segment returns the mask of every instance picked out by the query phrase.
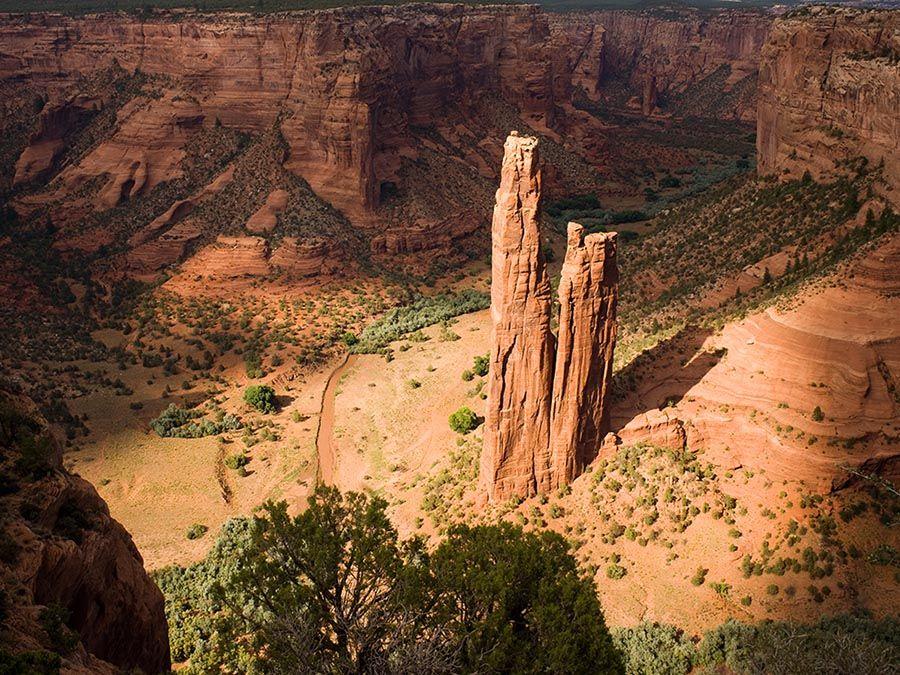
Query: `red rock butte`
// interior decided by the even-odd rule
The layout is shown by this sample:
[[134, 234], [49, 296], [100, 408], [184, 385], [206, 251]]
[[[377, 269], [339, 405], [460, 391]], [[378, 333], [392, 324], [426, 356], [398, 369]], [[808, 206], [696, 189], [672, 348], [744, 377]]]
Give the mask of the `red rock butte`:
[[618, 279], [615, 232], [584, 236], [584, 228], [576, 223], [568, 223], [568, 246], [559, 289], [560, 311], [559, 340], [551, 331], [551, 290], [540, 237], [541, 172], [537, 139], [512, 133], [507, 139], [492, 221], [491, 359], [481, 472], [481, 484], [492, 500], [532, 496], [566, 484], [578, 476], [595, 455], [608, 428], [607, 404], [616, 332], [616, 312]]

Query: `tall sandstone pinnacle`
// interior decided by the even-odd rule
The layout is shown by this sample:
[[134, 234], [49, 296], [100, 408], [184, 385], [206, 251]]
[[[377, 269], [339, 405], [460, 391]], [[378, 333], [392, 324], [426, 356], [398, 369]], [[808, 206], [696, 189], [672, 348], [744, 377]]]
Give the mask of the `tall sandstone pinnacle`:
[[491, 358], [488, 387], [488, 399], [480, 473], [483, 486], [494, 501], [514, 496], [530, 496], [552, 487], [549, 446], [551, 388], [554, 364], [554, 337], [551, 331], [551, 287], [541, 246], [538, 218], [541, 194], [541, 180], [537, 139], [518, 136], [514, 131], [506, 140], [499, 187], [492, 218]]
[[609, 425], [608, 396], [612, 376], [613, 354], [615, 344], [618, 277], [616, 254], [617, 233], [584, 234], [584, 229], [580, 224], [569, 222], [567, 248], [559, 286], [560, 313], [551, 408], [551, 463], [554, 487], [566, 484], [582, 473], [584, 469], [594, 458]]
[[539, 220], [541, 180], [537, 139], [513, 133], [507, 138], [492, 223], [491, 352], [483, 452], [481, 458], [481, 485], [492, 501], [529, 496], [549, 491], [574, 479], [594, 457], [608, 426], [607, 402], [616, 332], [615, 320], [617, 297], [616, 234], [585, 235], [581, 225], [569, 223], [567, 251], [559, 291], [561, 305], [559, 343], [551, 330], [551, 286], [541, 247]]

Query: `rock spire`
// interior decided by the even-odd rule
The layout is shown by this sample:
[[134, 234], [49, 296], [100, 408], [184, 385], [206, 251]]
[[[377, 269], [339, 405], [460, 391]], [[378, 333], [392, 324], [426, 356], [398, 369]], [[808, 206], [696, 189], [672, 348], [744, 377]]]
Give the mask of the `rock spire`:
[[491, 357], [481, 473], [481, 480], [493, 500], [515, 495], [531, 495], [551, 488], [549, 444], [551, 388], [554, 364], [554, 339], [551, 329], [551, 287], [541, 246], [538, 218], [541, 194], [541, 180], [537, 139], [519, 136], [514, 132], [506, 139], [500, 182], [492, 218]]
[[616, 331], [618, 273], [616, 261], [616, 233], [584, 234], [584, 227], [571, 221], [568, 225], [568, 243], [559, 286], [560, 313], [551, 408], [551, 461], [555, 486], [566, 484], [579, 475], [594, 458], [608, 428], [608, 392], [611, 380]]
[[568, 246], [559, 290], [560, 312], [559, 346], [551, 328], [551, 286], [542, 250], [539, 223], [541, 180], [537, 139], [512, 133], [507, 139], [492, 221], [491, 356], [483, 450], [481, 460], [481, 484], [492, 500], [530, 496], [550, 490], [575, 478], [595, 456], [608, 425], [607, 399], [612, 370], [618, 280], [615, 233], [586, 235], [580, 224], [568, 224]]

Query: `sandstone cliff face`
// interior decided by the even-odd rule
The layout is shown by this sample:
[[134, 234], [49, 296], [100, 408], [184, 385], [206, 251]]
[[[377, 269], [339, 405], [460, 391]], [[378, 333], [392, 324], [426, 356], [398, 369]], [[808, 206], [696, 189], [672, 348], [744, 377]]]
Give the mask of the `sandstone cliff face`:
[[537, 139], [513, 134], [507, 139], [492, 226], [491, 357], [481, 473], [482, 486], [493, 500], [532, 496], [571, 482], [596, 455], [608, 426], [608, 399], [615, 341], [618, 280], [615, 233], [585, 235], [582, 225], [569, 223], [567, 251], [559, 289], [560, 323], [558, 340], [551, 331], [551, 304], [549, 280], [541, 248], [539, 216], [541, 186]]
[[[514, 104], [538, 124], [551, 124], [554, 106], [551, 48], [547, 18], [535, 7], [474, 8], [426, 5], [297, 13], [263, 18], [237, 15], [142, 20], [113, 15], [73, 19], [56, 16], [11, 19], [0, 25], [0, 78], [27, 78], [53, 92], [63, 92], [77, 74], [118, 63], [124, 68], [175, 79], [190, 96], [165, 96], [146, 107], [139, 124], [156, 138], [155, 129], [173, 142], [172, 125], [182, 117], [179, 109], [194, 104], [200, 119], [259, 133], [283, 115], [282, 129], [289, 148], [287, 166], [306, 179], [314, 190], [352, 218], [364, 222], [378, 203], [380, 183], [395, 170], [404, 147], [411, 147], [410, 126], [430, 123], [447, 103], [465, 101], [494, 92]], [[112, 148], [102, 168], [109, 171], [112, 156], [127, 158], [130, 169], [117, 171], [131, 193], [144, 188], [142, 181], [171, 170], [162, 157], [133, 156], [143, 143], [127, 134], [133, 152]]]
[[[147, 673], [166, 672], [170, 667], [168, 634], [162, 594], [146, 573], [140, 556], [129, 534], [110, 515], [105, 503], [89, 483], [62, 470], [60, 449], [47, 440], [45, 425], [33, 408], [21, 410], [26, 404], [0, 392], [3, 422], [0, 440], [3, 450], [3, 472], [9, 488], [0, 499], [4, 513], [11, 514], [3, 525], [4, 554], [0, 564], [0, 583], [8, 603], [6, 631], [14, 651], [43, 649], [61, 653], [65, 669], [75, 672], [114, 672], [118, 669], [140, 668]], [[75, 642], [63, 646], [48, 633], [39, 616], [42, 606], [61, 605], [69, 615], [64, 632], [76, 631]]]
[[[687, 10], [666, 17], [657, 12], [607, 11], [590, 13], [590, 20], [604, 27], [603, 74], [605, 87], [612, 87], [611, 79], [623, 82], [635, 97], [634, 106], [645, 114], [655, 111], [659, 103], [663, 111], [682, 105], [685, 109], [678, 112], [751, 121], [755, 118], [755, 100], [752, 95], [760, 51], [771, 21], [765, 14], [750, 12], [728, 12], [710, 13]], [[720, 78], [709, 93], [714, 96], [702, 101], [678, 101], [693, 87], [712, 77]]]
[[900, 64], [900, 15], [891, 11], [814, 7], [777, 20], [761, 55], [757, 133], [758, 167], [762, 174], [788, 174], [797, 177], [808, 169], [817, 178], [840, 172], [839, 164], [860, 156], [867, 158], [871, 167], [884, 162], [884, 175], [888, 182], [888, 197], [900, 204]]
[[616, 316], [618, 281], [615, 233], [599, 233], [585, 236], [583, 226], [569, 222], [567, 253], [562, 269], [559, 291], [560, 310], [551, 413], [551, 457], [555, 485], [566, 484], [578, 476], [595, 457], [609, 426], [608, 394], [612, 376], [613, 354], [616, 336]]
[[542, 252], [538, 218], [541, 194], [541, 176], [536, 138], [511, 135], [505, 143], [500, 186], [497, 192], [492, 225], [491, 349], [487, 407], [480, 478], [492, 499], [501, 500], [511, 496], [529, 496], [552, 488], [549, 449], [551, 385], [553, 374], [554, 339], [551, 329], [550, 282]]

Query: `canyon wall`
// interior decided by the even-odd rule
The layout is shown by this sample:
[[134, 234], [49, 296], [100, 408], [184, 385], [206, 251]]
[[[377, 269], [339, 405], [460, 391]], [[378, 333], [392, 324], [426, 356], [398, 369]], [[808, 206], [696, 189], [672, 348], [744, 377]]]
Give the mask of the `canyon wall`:
[[704, 12], [697, 10], [654, 11], [605, 11], [588, 13], [586, 21], [604, 28], [601, 90], [609, 91], [621, 86], [633, 99], [632, 104], [646, 115], [656, 111], [751, 121], [755, 119], [755, 83], [760, 52], [771, 23], [770, 17], [760, 12], [739, 11], [727, 12]]
[[865, 156], [871, 168], [883, 163], [887, 197], [900, 204], [900, 62], [900, 14], [886, 10], [859, 10], [836, 7], [813, 7], [792, 13], [776, 21], [761, 56], [757, 132], [758, 167], [762, 174], [786, 174], [797, 178], [808, 170], [817, 178], [840, 175], [848, 161]]
[[[62, 653], [65, 672], [115, 673], [138, 668], [147, 673], [167, 672], [170, 666], [168, 635], [163, 596], [143, 568], [143, 561], [126, 529], [110, 517], [107, 505], [88, 482], [63, 470], [61, 449], [50, 438], [46, 423], [30, 401], [0, 391], [2, 470], [7, 488], [0, 497], [0, 505], [7, 516], [0, 531], [4, 545], [0, 582], [7, 608], [4, 642], [18, 651], [47, 649]], [[73, 643], [61, 638], [56, 641], [42, 625], [41, 609], [50, 606], [61, 606], [68, 614], [61, 632], [75, 631]]]
[[[308, 181], [314, 190], [355, 220], [365, 222], [379, 202], [379, 184], [392, 176], [405, 152], [413, 154], [410, 127], [429, 124], [449, 103], [472, 102], [491, 93], [503, 97], [539, 126], [552, 124], [555, 100], [552, 47], [547, 19], [535, 6], [468, 8], [461, 5], [421, 5], [399, 7], [348, 9], [253, 17], [248, 15], [175, 15], [146, 20], [131, 16], [107, 15], [72, 18], [50, 15], [6, 18], [0, 25], [0, 80], [26, 79], [49, 92], [51, 102], [86, 73], [116, 64], [125, 69], [169, 78], [176, 94], [143, 103], [146, 109], [132, 129], [144, 138], [123, 137], [120, 146], [104, 154], [128, 159], [129, 182], [137, 173], [153, 184], [177, 172], [163, 158], [147, 155], [146, 147], [166, 138], [179, 143], [173, 125], [192, 119], [260, 133], [279, 119], [288, 148], [287, 166]], [[35, 173], [33, 156], [20, 161], [20, 181]], [[111, 168], [104, 162], [93, 170], [93, 176]], [[177, 147], [167, 154], [177, 159]]]
[[568, 244], [559, 290], [560, 311], [558, 340], [551, 331], [551, 294], [540, 230], [541, 175], [537, 139], [512, 133], [506, 142], [492, 225], [491, 347], [486, 416], [480, 476], [482, 487], [492, 500], [528, 497], [568, 484], [593, 460], [608, 429], [609, 412], [607, 408], [615, 343], [618, 282], [615, 232], [585, 235], [582, 225], [569, 223]]
[[[60, 243], [62, 249], [130, 248], [127, 238], [152, 221], [153, 233], [123, 265], [130, 275], [146, 279], [221, 235], [260, 235], [250, 215], [265, 206], [267, 195], [290, 187], [288, 180], [243, 189], [248, 213], [235, 209], [199, 226], [178, 203], [190, 199], [243, 155], [223, 152], [213, 174], [199, 176], [209, 149], [196, 139], [220, 128], [251, 135], [250, 144], [273, 132], [283, 139], [284, 149], [268, 157], [365, 235], [371, 255], [422, 262], [452, 255], [462, 239], [484, 234], [503, 136], [511, 128], [527, 128], [563, 142], [565, 152], [555, 152], [543, 178], [555, 195], [592, 191], [613, 168], [612, 135], [602, 123], [576, 108], [580, 92], [600, 104], [633, 105], [646, 114], [670, 113], [745, 119], [754, 97], [756, 55], [769, 19], [749, 12], [694, 13], [610, 12], [551, 14], [526, 6], [419, 5], [353, 8], [264, 15], [157, 12], [142, 17], [119, 14], [68, 17], [46, 14], [8, 15], [0, 19], [0, 86], [44, 105], [38, 118], [17, 125], [30, 131], [6, 179], [28, 192], [13, 204], [25, 219], [46, 209], [60, 240], [76, 229], [75, 240]], [[141, 199], [155, 199], [126, 225], [86, 223], [90, 216]], [[113, 70], [122, 82], [102, 87], [96, 81]], [[285, 217], [276, 210], [267, 215], [267, 230]], [[298, 196], [283, 212], [295, 213]], [[320, 228], [313, 236], [334, 237]], [[433, 250], [432, 259], [415, 254]]]

